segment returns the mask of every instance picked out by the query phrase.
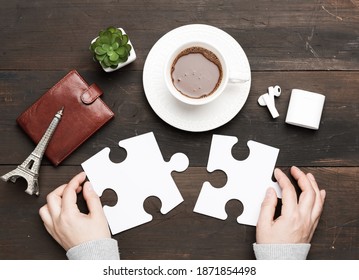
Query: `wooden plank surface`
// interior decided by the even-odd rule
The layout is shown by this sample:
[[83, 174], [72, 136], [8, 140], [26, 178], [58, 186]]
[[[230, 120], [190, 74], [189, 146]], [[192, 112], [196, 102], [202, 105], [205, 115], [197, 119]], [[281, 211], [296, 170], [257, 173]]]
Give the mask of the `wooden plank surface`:
[[[294, 165], [303, 166], [358, 166], [358, 138], [359, 132], [358, 91], [359, 85], [358, 72], [326, 72], [322, 71], [308, 72], [257, 72], [253, 73], [251, 90], [245, 106], [233, 120], [224, 126], [212, 131], [201, 133], [186, 132], [173, 128], [159, 118], [147, 102], [142, 85], [142, 72], [125, 70], [109, 75], [94, 71], [79, 71], [89, 83], [97, 83], [104, 91], [103, 99], [115, 113], [115, 118], [90, 139], [65, 161], [65, 164], [75, 165], [81, 163], [94, 153], [107, 146], [111, 147], [116, 154], [118, 141], [139, 134], [154, 131], [164, 156], [169, 159], [172, 154], [178, 151], [188, 154], [191, 159], [191, 166], [206, 166], [209, 149], [213, 133], [237, 136], [239, 140], [232, 153], [239, 158], [245, 158], [248, 153], [246, 142], [251, 139], [271, 145], [281, 150], [277, 163], [286, 166]], [[33, 144], [16, 124], [16, 117], [68, 72], [64, 71], [49, 72], [45, 74], [41, 71], [1, 71], [0, 76], [0, 95], [3, 101], [0, 105], [0, 109], [3, 115], [0, 124], [1, 129], [8, 132], [2, 136], [1, 154], [0, 163], [15, 164], [22, 161], [25, 156], [33, 150]], [[298, 88], [323, 93], [326, 98], [320, 129], [315, 131], [284, 124], [292, 88]], [[275, 101], [280, 115], [278, 119], [272, 119], [267, 109], [258, 106], [257, 98], [267, 90], [267, 85], [281, 85], [283, 95]]]
[[[191, 167], [183, 173], [172, 173], [185, 201], [166, 215], [162, 215], [159, 211], [160, 203], [157, 198], [148, 198], [144, 203], [144, 209], [154, 217], [152, 222], [113, 236], [119, 241], [119, 247], [122, 259], [253, 259], [252, 244], [255, 240], [255, 227], [236, 224], [236, 218], [241, 212], [241, 204], [236, 202], [228, 202], [226, 209], [229, 219], [222, 221], [192, 212], [203, 182], [208, 179], [214, 186], [219, 187], [225, 184], [226, 178], [224, 173], [207, 174], [206, 169], [201, 167]], [[46, 202], [46, 195], [57, 186], [69, 180], [72, 176], [81, 171], [81, 167], [63, 166], [58, 170], [46, 166], [41, 169], [40, 182], [41, 194], [39, 198], [31, 197], [24, 192], [26, 187], [24, 181], [14, 184], [1, 184], [2, 190], [7, 195], [0, 195], [0, 215], [1, 241], [0, 259], [65, 259], [64, 250], [48, 235], [38, 215], [38, 209]], [[358, 259], [358, 236], [359, 220], [354, 208], [359, 198], [357, 188], [359, 181], [357, 175], [359, 171], [359, 167], [327, 167], [313, 168], [302, 169], [316, 175], [318, 183], [327, 191], [326, 205], [321, 220], [313, 239], [309, 259]], [[103, 203], [110, 205], [116, 204], [116, 197], [112, 191], [105, 191], [103, 199]], [[83, 198], [80, 194], [79, 198], [81, 210], [86, 211]], [[9, 171], [9, 166], [0, 166], [1, 174]], [[282, 168], [288, 175], [288, 168]]]
[[[105, 147], [111, 147], [111, 159], [116, 162], [124, 161], [127, 153], [116, 145], [120, 140], [150, 131], [154, 132], [165, 160], [169, 160], [175, 152], [184, 152], [190, 159], [190, 168], [183, 173], [172, 173], [185, 201], [166, 216], [159, 213], [159, 199], [150, 198], [145, 201], [144, 208], [155, 217], [152, 222], [114, 236], [119, 242], [122, 259], [254, 259], [252, 244], [255, 240], [255, 227], [240, 225], [234, 219], [241, 213], [242, 205], [230, 201], [227, 206], [228, 220], [221, 221], [192, 212], [203, 182], [207, 180], [219, 187], [225, 185], [227, 179], [224, 172], [207, 173], [206, 167], [212, 134], [234, 135], [240, 140], [231, 153], [240, 161], [248, 156], [247, 140], [255, 140], [281, 149], [276, 165], [288, 174], [289, 166], [296, 165], [315, 175], [320, 186], [328, 192], [323, 214], [313, 239], [309, 259], [359, 259], [359, 123], [358, 95], [359, 81], [359, 2], [351, 0], [306, 0], [292, 1], [240, 0], [216, 1], [212, 0], [178, 1], [153, 0], [93, 1], [8, 1], [0, 0], [0, 33], [2, 40], [0, 47], [0, 173], [4, 174], [19, 165], [34, 148], [34, 144], [15, 123], [17, 117], [71, 69], [77, 69], [88, 83], [96, 83], [104, 92], [103, 99], [115, 113], [115, 118], [87, 141], [59, 166], [54, 168], [45, 157], [40, 172], [41, 197], [31, 197], [25, 193], [25, 183], [22, 179], [15, 184], [0, 181], [0, 259], [66, 259], [65, 252], [47, 233], [38, 214], [38, 209], [45, 203], [46, 195], [81, 170], [80, 163]], [[160, 119], [147, 102], [142, 83], [142, 69], [149, 51], [156, 41], [173, 28], [195, 23], [213, 25], [225, 31], [239, 42], [247, 54], [252, 72], [252, 85], [246, 104], [237, 116], [226, 125], [208, 132], [194, 133], [175, 129]], [[122, 26], [129, 35], [137, 54], [135, 62], [116, 72], [109, 74], [102, 71], [92, 59], [87, 46], [100, 30], [110, 25]], [[284, 124], [291, 91], [294, 87], [324, 94], [326, 98], [320, 129], [314, 131]], [[279, 84], [283, 93], [275, 102], [281, 117], [273, 120], [266, 109], [258, 106], [257, 99], [269, 86]], [[115, 204], [116, 200], [114, 193], [106, 192], [102, 199], [104, 203]], [[84, 201], [80, 194], [80, 207], [85, 211]]]
[[167, 32], [179, 26], [194, 23], [204, 23], [216, 26], [224, 30], [237, 39], [247, 53], [253, 70], [358, 70], [359, 61], [358, 56], [358, 5], [356, 1], [345, 0], [339, 1], [335, 0], [315, 1], [317, 0], [283, 1], [250, 0], [208, 1], [154, 1], [128, 0], [117, 2], [109, 0], [100, 2], [96, 1], [54, 1], [40, 0], [35, 3], [24, 1], [2, 1], [0, 30], [2, 30], [2, 58], [1, 69], [39, 69], [46, 70], [76, 68], [87, 69], [96, 67], [89, 62], [88, 44], [96, 36], [99, 30], [110, 25], [121, 25], [129, 34], [138, 54], [138, 60], [129, 69], [141, 70], [148, 51], [157, 40]]

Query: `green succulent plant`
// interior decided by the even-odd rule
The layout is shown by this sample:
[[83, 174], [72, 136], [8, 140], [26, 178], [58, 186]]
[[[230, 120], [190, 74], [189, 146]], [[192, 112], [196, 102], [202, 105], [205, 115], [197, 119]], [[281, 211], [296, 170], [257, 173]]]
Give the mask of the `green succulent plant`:
[[100, 63], [104, 68], [109, 67], [113, 68], [117, 68], [118, 64], [127, 61], [130, 54], [132, 48], [130, 44], [128, 44], [129, 39], [127, 35], [123, 34], [121, 30], [114, 27], [109, 27], [106, 29], [100, 31], [97, 39], [90, 44], [90, 49], [93, 54], [94, 59], [100, 62]]

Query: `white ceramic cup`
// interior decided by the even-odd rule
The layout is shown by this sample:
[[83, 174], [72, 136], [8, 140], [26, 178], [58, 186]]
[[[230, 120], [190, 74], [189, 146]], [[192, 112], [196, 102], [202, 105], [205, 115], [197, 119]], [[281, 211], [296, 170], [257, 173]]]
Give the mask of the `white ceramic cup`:
[[[232, 72], [229, 70], [228, 63], [222, 54], [212, 45], [206, 42], [196, 41], [184, 43], [173, 51], [168, 57], [165, 63], [164, 72], [164, 77], [166, 85], [170, 93], [177, 99], [182, 102], [186, 104], [193, 105], [203, 105], [209, 103], [216, 99], [222, 94], [229, 83], [244, 83], [250, 80], [244, 72]], [[172, 79], [172, 75], [171, 71], [174, 61], [183, 50], [187, 49], [192, 47], [198, 47], [206, 49], [210, 51], [216, 55], [219, 60], [221, 64], [222, 70], [222, 78], [219, 85], [214, 92], [207, 96], [199, 98], [192, 98], [181, 93], [174, 85]]]

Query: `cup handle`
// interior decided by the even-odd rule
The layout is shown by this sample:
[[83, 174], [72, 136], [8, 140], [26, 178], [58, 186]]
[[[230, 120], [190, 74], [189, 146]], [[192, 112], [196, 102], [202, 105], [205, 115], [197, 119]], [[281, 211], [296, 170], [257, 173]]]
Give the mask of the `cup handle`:
[[250, 80], [249, 76], [248, 78], [245, 77], [249, 74], [242, 72], [236, 72], [232, 73], [232, 71], [229, 76], [228, 82], [231, 83], [244, 83], [249, 81]]

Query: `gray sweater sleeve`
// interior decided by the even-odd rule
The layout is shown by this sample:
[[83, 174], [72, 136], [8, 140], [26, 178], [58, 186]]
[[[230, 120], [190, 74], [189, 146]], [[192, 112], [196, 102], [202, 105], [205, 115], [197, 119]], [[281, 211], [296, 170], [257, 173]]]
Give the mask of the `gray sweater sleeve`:
[[106, 239], [101, 239], [85, 242], [69, 249], [66, 254], [69, 260], [119, 260], [120, 258], [117, 240], [110, 238], [104, 238]]
[[304, 260], [306, 259], [311, 246], [310, 244], [258, 244], [254, 243], [253, 246], [254, 252], [257, 260]]
[[[120, 258], [117, 241], [115, 239], [108, 238], [104, 239], [95, 240], [83, 243], [68, 250], [66, 254], [69, 260], [119, 260]], [[311, 244], [258, 244], [254, 243], [253, 246], [254, 252], [257, 260], [305, 260], [310, 249]]]

